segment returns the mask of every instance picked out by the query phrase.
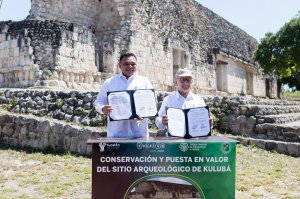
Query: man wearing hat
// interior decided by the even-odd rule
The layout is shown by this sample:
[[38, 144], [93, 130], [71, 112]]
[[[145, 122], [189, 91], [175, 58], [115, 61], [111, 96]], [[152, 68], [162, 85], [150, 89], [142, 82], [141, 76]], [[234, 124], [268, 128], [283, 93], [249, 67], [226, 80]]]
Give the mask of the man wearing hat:
[[193, 78], [192, 73], [188, 68], [180, 68], [176, 73], [176, 77], [175, 84], [177, 88], [173, 93], [166, 97], [164, 99], [158, 113], [158, 117], [157, 117], [155, 122], [157, 127], [162, 130], [165, 129], [168, 123], [168, 118], [166, 115], [166, 107], [168, 107], [184, 109], [192, 108], [201, 107], [205, 106], [205, 103], [202, 97], [191, 92], [193, 82]]

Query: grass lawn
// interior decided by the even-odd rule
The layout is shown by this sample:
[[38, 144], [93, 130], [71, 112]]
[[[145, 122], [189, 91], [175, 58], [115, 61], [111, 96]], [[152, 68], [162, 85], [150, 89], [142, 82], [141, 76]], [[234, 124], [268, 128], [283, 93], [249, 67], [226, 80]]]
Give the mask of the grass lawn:
[[[91, 159], [87, 157], [79, 157], [68, 154], [61, 155], [45, 154], [37, 152], [19, 151], [8, 149], [0, 149], [0, 199], [18, 199], [30, 199], [37, 198], [41, 199], [58, 198], [68, 198], [77, 199], [91, 198]], [[285, 198], [300, 198], [300, 158], [295, 158], [288, 156], [265, 151], [254, 147], [246, 147], [238, 144], [237, 149], [236, 187], [236, 198], [241, 199], [262, 198], [260, 199]]]
[[300, 100], [300, 91], [295, 91], [293, 92], [284, 92], [283, 94], [283, 98], [289, 100]]

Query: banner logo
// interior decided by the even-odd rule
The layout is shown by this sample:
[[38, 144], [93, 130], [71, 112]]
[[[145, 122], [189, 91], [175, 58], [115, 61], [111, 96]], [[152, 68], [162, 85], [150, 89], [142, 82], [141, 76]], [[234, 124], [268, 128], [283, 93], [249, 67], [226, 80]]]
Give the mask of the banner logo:
[[179, 149], [183, 152], [185, 152], [189, 150], [189, 147], [188, 143], [182, 143], [179, 145]]
[[106, 143], [101, 143], [100, 141], [99, 145], [100, 149], [100, 152], [104, 152], [105, 150]]
[[223, 143], [222, 150], [222, 152], [226, 154], [230, 152], [230, 144], [228, 143]]
[[165, 148], [165, 144], [163, 143], [137, 143], [136, 146], [138, 150], [146, 149], [155, 150], [161, 150]]

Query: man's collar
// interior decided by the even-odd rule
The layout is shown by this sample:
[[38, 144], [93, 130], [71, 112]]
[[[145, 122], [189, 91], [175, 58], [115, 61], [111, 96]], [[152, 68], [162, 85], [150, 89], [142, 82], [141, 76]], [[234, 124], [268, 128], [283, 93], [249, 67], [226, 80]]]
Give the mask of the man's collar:
[[[179, 98], [184, 96], [180, 95], [180, 94], [177, 89], [175, 93], [177, 99], [179, 99]], [[193, 97], [193, 92], [192, 94], [191, 90], [186, 98], [187, 99], [192, 99]]]
[[124, 79], [129, 80], [135, 77], [135, 74], [131, 75], [128, 79], [124, 76], [122, 72], [120, 72], [118, 76]]

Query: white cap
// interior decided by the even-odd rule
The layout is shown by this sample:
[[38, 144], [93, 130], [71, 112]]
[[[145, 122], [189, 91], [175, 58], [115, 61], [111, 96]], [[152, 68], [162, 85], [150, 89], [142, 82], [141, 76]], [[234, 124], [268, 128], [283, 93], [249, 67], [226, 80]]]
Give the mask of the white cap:
[[176, 78], [181, 77], [192, 77], [192, 72], [187, 68], [179, 68], [177, 72], [176, 73]]

